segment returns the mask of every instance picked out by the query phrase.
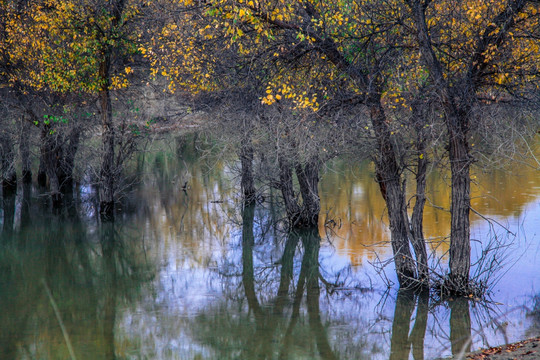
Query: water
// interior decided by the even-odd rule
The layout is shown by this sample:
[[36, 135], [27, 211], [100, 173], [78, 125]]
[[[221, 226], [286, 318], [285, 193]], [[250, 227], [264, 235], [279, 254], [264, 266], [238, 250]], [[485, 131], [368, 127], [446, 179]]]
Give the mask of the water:
[[[506, 264], [493, 290], [491, 303], [457, 300], [440, 304], [426, 297], [397, 293], [391, 264], [381, 268], [391, 256], [383, 204], [369, 162], [354, 165], [340, 160], [331, 164], [321, 183], [322, 213], [319, 232], [286, 234], [278, 223], [282, 216], [276, 204], [268, 200], [254, 208], [240, 209], [235, 162], [206, 151], [204, 157], [192, 147], [194, 138], [166, 141], [132, 166], [142, 180], [131, 185], [115, 223], [100, 223], [92, 186], [81, 186], [63, 210], [53, 214], [37, 189], [20, 187], [16, 198], [4, 199], [0, 262], [0, 354], [2, 359], [70, 359], [68, 343], [78, 359], [432, 359], [466, 350], [505, 343], [540, 334], [540, 278], [538, 274], [540, 217], [540, 174], [520, 165], [508, 172], [477, 173], [472, 205], [475, 210], [501, 225], [489, 226], [480, 216], [472, 216], [472, 235], [477, 255], [496, 234], [502, 250], [498, 260]], [[426, 207], [425, 227], [434, 259], [444, 257], [448, 247], [444, 237], [449, 230], [448, 199], [449, 191], [445, 173], [430, 177], [430, 206]]]

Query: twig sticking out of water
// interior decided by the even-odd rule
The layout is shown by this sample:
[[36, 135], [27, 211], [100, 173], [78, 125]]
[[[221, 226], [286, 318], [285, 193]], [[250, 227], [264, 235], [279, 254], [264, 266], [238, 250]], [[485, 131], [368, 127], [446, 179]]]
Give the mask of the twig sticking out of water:
[[63, 323], [59, 310], [50, 290], [45, 280], [46, 279], [42, 279], [42, 283], [45, 289], [57, 319], [60, 326], [67, 346], [70, 356], [72, 360], [76, 360], [76, 357], [67, 331]]

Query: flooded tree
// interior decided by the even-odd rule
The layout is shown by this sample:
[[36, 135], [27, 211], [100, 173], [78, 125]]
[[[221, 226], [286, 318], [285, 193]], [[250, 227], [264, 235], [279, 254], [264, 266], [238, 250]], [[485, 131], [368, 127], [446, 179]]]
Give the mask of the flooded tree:
[[[530, 35], [537, 22], [535, 5], [527, 1], [495, 2], [493, 7], [480, 5], [473, 7], [456, 6], [457, 11], [451, 6], [423, 1], [407, 1], [416, 32], [416, 41], [422, 57], [422, 63], [429, 72], [429, 79], [438, 98], [446, 126], [447, 146], [452, 177], [451, 182], [452, 195], [451, 208], [450, 258], [449, 262], [450, 272], [446, 286], [453, 291], [465, 293], [469, 291], [469, 283], [471, 255], [470, 236], [470, 192], [471, 180], [470, 169], [473, 162], [470, 139], [479, 117], [486, 115], [478, 112], [481, 102], [493, 103], [517, 98], [526, 99], [533, 87], [528, 86], [528, 81], [534, 81], [535, 71], [532, 62], [536, 55], [529, 54], [528, 49], [535, 41]], [[518, 64], [514, 63], [515, 55], [519, 53]], [[431, 26], [436, 21], [439, 26]]]

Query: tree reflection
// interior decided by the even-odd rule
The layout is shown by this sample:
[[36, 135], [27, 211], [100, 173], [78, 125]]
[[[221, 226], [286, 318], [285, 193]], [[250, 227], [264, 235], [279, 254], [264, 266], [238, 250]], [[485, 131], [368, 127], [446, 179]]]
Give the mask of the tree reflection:
[[[392, 326], [391, 351], [390, 360], [408, 359], [412, 347], [412, 353], [415, 360], [424, 360], [424, 341], [427, 324], [429, 297], [427, 292], [416, 294], [410, 291], [400, 290], [396, 299], [394, 315]], [[412, 331], [409, 334], [411, 318], [416, 305], [416, 315]]]
[[[255, 206], [245, 206], [242, 212], [243, 218], [241, 241], [241, 285], [244, 294], [237, 299], [238, 303], [247, 302], [247, 310], [231, 317], [231, 311], [216, 310], [216, 315], [200, 315], [194, 325], [200, 331], [196, 337], [215, 351], [220, 359], [236, 358], [249, 359], [274, 359], [294, 359], [301, 353], [310, 354], [312, 358], [331, 359], [338, 359], [328, 339], [327, 327], [323, 323], [319, 304], [321, 295], [319, 254], [321, 239], [317, 230], [290, 232], [285, 239], [280, 258], [272, 266], [273, 270], [265, 274], [256, 264], [259, 253], [255, 250], [257, 229], [255, 223]], [[235, 356], [235, 349], [239, 349], [240, 356]]]
[[449, 301], [450, 312], [450, 338], [452, 350], [452, 354], [455, 356], [463, 355], [471, 350], [471, 321], [469, 305], [469, 301], [464, 298], [460, 298]]
[[[119, 223], [86, 224], [80, 217], [75, 208], [69, 209], [69, 198], [65, 203], [67, 207], [56, 214], [41, 214], [30, 221], [24, 218], [28, 212], [21, 209], [21, 228], [9, 237], [3, 234], [0, 243], [0, 320], [3, 330], [0, 334], [0, 352], [5, 359], [26, 358], [70, 358], [66, 342], [71, 342], [77, 359], [116, 359], [115, 330], [120, 305], [125, 306], [137, 295], [143, 283], [148, 282], [152, 277], [147, 260], [142, 258], [138, 244]], [[64, 327], [69, 339], [64, 335], [60, 323]], [[54, 309], [52, 303], [56, 304], [58, 315]]]

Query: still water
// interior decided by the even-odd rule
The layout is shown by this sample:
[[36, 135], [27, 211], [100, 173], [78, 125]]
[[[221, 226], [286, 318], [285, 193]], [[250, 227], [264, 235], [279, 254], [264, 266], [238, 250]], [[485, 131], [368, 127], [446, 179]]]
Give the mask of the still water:
[[[284, 233], [279, 209], [268, 193], [264, 202], [253, 208], [240, 208], [236, 162], [205, 150], [204, 155], [193, 147], [196, 137], [189, 136], [164, 142], [139, 157], [131, 170], [140, 180], [130, 185], [115, 223], [100, 223], [92, 186], [81, 185], [72, 197], [65, 198], [66, 208], [53, 214], [37, 188], [20, 187], [16, 197], [3, 200], [0, 251], [0, 359], [426, 359], [455, 355], [465, 350], [511, 342], [540, 334], [540, 276], [537, 270], [540, 259], [540, 173], [521, 165], [507, 171], [484, 173], [476, 169], [472, 207], [493, 222], [491, 226], [481, 216], [472, 215], [472, 234], [476, 260], [492, 238], [497, 240], [498, 255], [494, 264], [503, 264], [489, 302], [458, 300], [447, 302], [397, 292], [391, 264], [386, 264], [391, 255], [383, 203], [369, 163], [351, 164], [343, 160], [330, 163], [321, 183], [322, 213], [319, 232]], [[429, 181], [430, 201], [425, 213], [425, 229], [434, 262], [442, 258], [443, 270], [449, 229], [449, 191], [447, 175], [434, 172]]]

